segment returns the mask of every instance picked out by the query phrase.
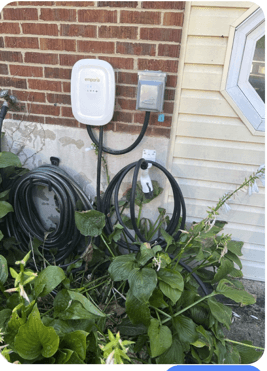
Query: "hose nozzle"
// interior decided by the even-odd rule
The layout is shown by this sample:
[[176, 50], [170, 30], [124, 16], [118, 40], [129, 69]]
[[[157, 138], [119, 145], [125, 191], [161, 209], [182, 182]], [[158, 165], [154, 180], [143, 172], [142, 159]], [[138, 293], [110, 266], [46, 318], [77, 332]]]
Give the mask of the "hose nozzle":
[[1, 91], [0, 92], [0, 98], [2, 98], [7, 102], [4, 102], [4, 105], [7, 105], [9, 109], [13, 110], [14, 111], [19, 111], [20, 109], [18, 105], [18, 101], [16, 97], [13, 95], [9, 95], [9, 91], [6, 89]]

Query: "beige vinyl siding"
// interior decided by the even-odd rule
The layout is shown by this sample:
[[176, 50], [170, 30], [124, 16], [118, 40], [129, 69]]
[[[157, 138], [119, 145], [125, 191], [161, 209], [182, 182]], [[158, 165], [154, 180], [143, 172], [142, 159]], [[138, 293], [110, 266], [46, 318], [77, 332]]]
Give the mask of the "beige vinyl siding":
[[[238, 185], [261, 165], [265, 163], [264, 147], [264, 136], [257, 133], [253, 135], [221, 92], [222, 79], [225, 73], [224, 66], [228, 65], [230, 56], [228, 45], [231, 40], [231, 26], [239, 20], [250, 7], [255, 7], [255, 3], [245, 2], [203, 2], [187, 2], [186, 17], [187, 24], [184, 28], [183, 43], [178, 76], [180, 80], [176, 95], [176, 116], [173, 122], [172, 141], [169, 162], [169, 167], [179, 184], [184, 196], [187, 209], [187, 222], [199, 221], [206, 216], [206, 212], [210, 206], [215, 206], [219, 199], [225, 192], [236, 189]], [[220, 213], [220, 219], [228, 222], [224, 233], [231, 233], [233, 239], [244, 241], [242, 261], [244, 277], [257, 280], [264, 280], [264, 202], [264, 188], [258, 180], [259, 192], [249, 197], [247, 193], [240, 192], [230, 203], [231, 211], [226, 214]], [[172, 213], [173, 203], [173, 197], [169, 190], [168, 197], [168, 212]]]

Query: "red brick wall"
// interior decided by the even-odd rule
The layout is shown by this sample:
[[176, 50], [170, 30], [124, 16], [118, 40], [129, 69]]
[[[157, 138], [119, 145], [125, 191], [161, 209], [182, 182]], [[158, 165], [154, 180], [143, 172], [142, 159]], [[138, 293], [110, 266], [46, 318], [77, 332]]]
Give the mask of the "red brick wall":
[[21, 119], [27, 116], [27, 120], [48, 124], [55, 124], [78, 127], [84, 127], [75, 120], [72, 114], [70, 98], [70, 81], [72, 65], [78, 60], [84, 58], [97, 58], [108, 61], [114, 67], [116, 78], [116, 103], [114, 116], [107, 128], [114, 131], [136, 133], [140, 131], [145, 112], [135, 111], [137, 79], [137, 70], [161, 70], [168, 73], [164, 106], [165, 122], [158, 122], [158, 114], [153, 113], [147, 135], [153, 135], [169, 137], [172, 118], [184, 13], [185, 1], [74, 1], [70, 2], [38, 1], [18, 1], [7, 4], [1, 11], [0, 28], [0, 89], [8, 88], [22, 103], [25, 113], [9, 113], [9, 118]]

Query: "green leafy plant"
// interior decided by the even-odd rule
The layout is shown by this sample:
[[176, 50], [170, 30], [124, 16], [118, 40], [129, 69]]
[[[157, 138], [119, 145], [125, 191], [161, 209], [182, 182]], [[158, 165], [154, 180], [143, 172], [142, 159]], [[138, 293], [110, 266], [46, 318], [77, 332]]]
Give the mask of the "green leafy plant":
[[[74, 261], [66, 270], [48, 263], [40, 272], [29, 268], [29, 262], [33, 263], [38, 250], [42, 260], [42, 252], [34, 240], [25, 256], [16, 247], [18, 242], [12, 237], [5, 237], [4, 227], [0, 235], [1, 254], [0, 259], [0, 330], [2, 355], [10, 362], [31, 364], [46, 363], [66, 364], [137, 363], [147, 364], [156, 363], [179, 364], [188, 363], [209, 364], [250, 363], [256, 361], [261, 355], [263, 350], [246, 341], [239, 342], [226, 338], [223, 330], [231, 328], [232, 310], [221, 301], [222, 296], [241, 306], [255, 304], [255, 298], [246, 291], [239, 280], [242, 276], [241, 251], [243, 243], [232, 240], [231, 236], [222, 232], [226, 222], [218, 220], [219, 210], [238, 192], [245, 187], [252, 187], [256, 180], [264, 177], [263, 167], [232, 192], [225, 194], [214, 208], [209, 209], [206, 218], [184, 230], [177, 242], [163, 228], [170, 221], [164, 209], [159, 207], [159, 215], [155, 223], [142, 216], [142, 208], [146, 201], [137, 186], [136, 204], [139, 208], [137, 224], [148, 241], [159, 231], [168, 245], [163, 251], [161, 246], [137, 241], [140, 247], [139, 252], [122, 255], [117, 245], [119, 238], [126, 238], [122, 226], [117, 222], [111, 235], [105, 235], [105, 215], [95, 210], [74, 212], [76, 225], [85, 239], [87, 248], [81, 257], [69, 257], [67, 263]], [[16, 155], [3, 152], [0, 157], [0, 166], [6, 177], [16, 178], [24, 172]], [[0, 202], [0, 213], [2, 220], [14, 209], [8, 201], [9, 182], [4, 187], [1, 183]], [[131, 189], [120, 203], [122, 219], [131, 228], [131, 222], [125, 213]], [[194, 278], [194, 274], [198, 275], [208, 288], [208, 293], [203, 292]], [[155, 198], [163, 190], [154, 182]], [[188, 263], [193, 271], [185, 270], [180, 262]]]

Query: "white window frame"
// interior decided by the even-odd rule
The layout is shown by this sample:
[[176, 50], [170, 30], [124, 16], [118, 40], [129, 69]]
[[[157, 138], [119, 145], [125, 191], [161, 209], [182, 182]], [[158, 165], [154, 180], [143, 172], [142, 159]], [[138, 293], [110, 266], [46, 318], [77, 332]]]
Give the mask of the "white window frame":
[[256, 43], [265, 33], [265, 20], [263, 11], [259, 8], [239, 25], [235, 30], [234, 40], [229, 67], [225, 90], [233, 100], [256, 131], [265, 131], [265, 104], [249, 82], [249, 77], [255, 50]]

